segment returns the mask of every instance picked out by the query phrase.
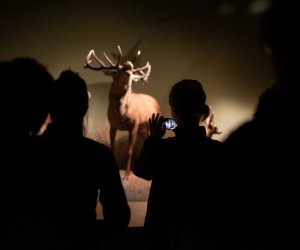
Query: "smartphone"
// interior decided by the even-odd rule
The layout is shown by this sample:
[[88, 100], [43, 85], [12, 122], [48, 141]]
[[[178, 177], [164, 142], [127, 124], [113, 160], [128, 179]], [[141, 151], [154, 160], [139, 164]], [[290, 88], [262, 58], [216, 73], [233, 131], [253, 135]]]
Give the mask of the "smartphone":
[[169, 118], [164, 118], [164, 123], [167, 130], [172, 130], [176, 128], [177, 124], [173, 119]]

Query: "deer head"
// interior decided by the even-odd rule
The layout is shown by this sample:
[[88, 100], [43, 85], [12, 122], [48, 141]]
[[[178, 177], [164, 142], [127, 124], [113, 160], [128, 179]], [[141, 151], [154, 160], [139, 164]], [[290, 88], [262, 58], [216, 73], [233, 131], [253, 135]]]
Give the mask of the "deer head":
[[[84, 67], [87, 68], [98, 71], [102, 71], [107, 75], [109, 75], [114, 76], [114, 75], [119, 73], [120, 72], [125, 72], [131, 75], [131, 80], [132, 80], [136, 82], [140, 80], [141, 80], [145, 83], [147, 83], [151, 70], [151, 66], [148, 61], [145, 66], [136, 68], [134, 68], [134, 61], [140, 56], [141, 52], [139, 50], [137, 53], [135, 57], [130, 61], [125, 61], [122, 65], [121, 63], [122, 55], [123, 57], [122, 51], [120, 46], [119, 45], [117, 46], [118, 52], [118, 59], [116, 63], [113, 63], [111, 59], [110, 59], [104, 51], [103, 55], [107, 62], [105, 63], [98, 57], [93, 49], [88, 53]], [[100, 66], [92, 66], [92, 63], [93, 59], [100, 64], [98, 65]]]

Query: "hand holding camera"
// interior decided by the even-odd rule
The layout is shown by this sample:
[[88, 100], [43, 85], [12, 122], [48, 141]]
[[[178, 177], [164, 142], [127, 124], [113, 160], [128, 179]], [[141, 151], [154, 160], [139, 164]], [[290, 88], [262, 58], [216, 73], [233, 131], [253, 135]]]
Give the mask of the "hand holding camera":
[[177, 124], [172, 118], [164, 118], [164, 120], [163, 127], [164, 125], [166, 129], [169, 130], [174, 130], [176, 128]]
[[214, 122], [214, 111], [213, 111], [211, 106], [209, 106], [210, 110], [210, 114], [209, 115], [206, 119], [205, 121], [205, 125], [207, 137], [212, 138], [213, 135], [216, 134], [221, 134], [222, 132], [219, 128]]
[[164, 123], [164, 117], [159, 114], [160, 113], [155, 114], [153, 113], [151, 118], [149, 118], [149, 125], [150, 135], [153, 136], [157, 136], [161, 138], [164, 136], [166, 129], [167, 128], [163, 125]]

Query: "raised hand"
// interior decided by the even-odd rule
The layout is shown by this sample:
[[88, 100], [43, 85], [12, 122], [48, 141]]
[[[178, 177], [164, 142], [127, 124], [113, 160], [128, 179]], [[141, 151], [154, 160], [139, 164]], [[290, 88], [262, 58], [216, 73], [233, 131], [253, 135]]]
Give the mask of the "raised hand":
[[150, 135], [152, 136], [156, 136], [162, 138], [164, 135], [166, 131], [166, 129], [164, 123], [164, 117], [159, 114], [160, 113], [155, 114], [153, 113], [151, 118], [149, 118], [149, 127]]
[[207, 117], [205, 121], [206, 133], [207, 137], [212, 138], [213, 135], [216, 134], [221, 134], [222, 132], [214, 122], [214, 113], [211, 106], [209, 106], [210, 108], [210, 113], [208, 117]]

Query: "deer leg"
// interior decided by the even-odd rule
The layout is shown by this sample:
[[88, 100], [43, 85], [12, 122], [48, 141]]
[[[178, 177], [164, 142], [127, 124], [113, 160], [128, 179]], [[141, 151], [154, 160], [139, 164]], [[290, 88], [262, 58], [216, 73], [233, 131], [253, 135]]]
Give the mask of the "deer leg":
[[115, 152], [115, 143], [116, 131], [117, 131], [115, 127], [110, 127], [110, 147], [113, 153]]
[[130, 175], [131, 167], [132, 158], [134, 146], [136, 142], [137, 137], [138, 127], [136, 124], [130, 132], [129, 130], [129, 139], [128, 143], [127, 158], [126, 169], [125, 174], [123, 179], [128, 179], [129, 175]]
[[117, 161], [117, 157], [115, 151], [115, 142], [117, 129], [114, 127], [110, 126], [110, 135], [109, 133], [110, 139], [110, 148], [116, 159]]

